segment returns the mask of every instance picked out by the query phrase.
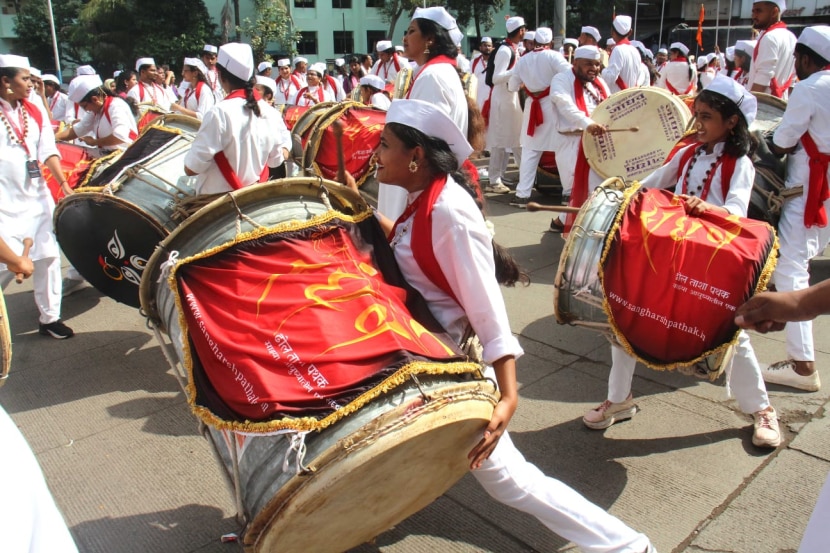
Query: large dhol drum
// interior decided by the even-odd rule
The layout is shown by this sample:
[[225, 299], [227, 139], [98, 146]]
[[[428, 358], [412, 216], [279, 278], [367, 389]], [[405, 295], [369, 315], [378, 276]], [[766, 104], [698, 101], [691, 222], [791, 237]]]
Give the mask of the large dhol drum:
[[[56, 146], [60, 154], [61, 159], [60, 163], [64, 178], [73, 190], [79, 186], [85, 179], [94, 160], [88, 148], [74, 144], [63, 142], [56, 142]], [[44, 164], [40, 166], [45, 180], [54, 200], [57, 203], [64, 195], [58, 180]]]
[[283, 119], [288, 130], [292, 131], [297, 122], [304, 112], [305, 113], [309, 108], [305, 106], [289, 105], [285, 105], [282, 110]]
[[[262, 249], [276, 237], [288, 240], [287, 247], [312, 245], [309, 250], [319, 254], [341, 222], [372, 223], [369, 207], [353, 192], [335, 183], [308, 178], [294, 178], [251, 186], [219, 198], [194, 215], [163, 241], [149, 261], [141, 286], [142, 306], [155, 326], [167, 330], [184, 371], [173, 365], [187, 382], [188, 398], [197, 416], [209, 424], [203, 431], [215, 450], [236, 497], [238, 511], [246, 523], [243, 542], [249, 552], [317, 553], [340, 552], [364, 543], [436, 499], [468, 470], [466, 455], [491, 416], [496, 401], [493, 385], [468, 373], [412, 376], [380, 393], [368, 392], [367, 401], [358, 410], [351, 410], [349, 404], [323, 419], [306, 417], [299, 413], [285, 424], [301, 425], [310, 420], [309, 432], [268, 432], [269, 423], [220, 421], [217, 414], [205, 415], [207, 402], [200, 403], [201, 388], [198, 348], [199, 334], [209, 332], [211, 316], [202, 303], [196, 312], [190, 304], [199, 301], [193, 271], [209, 270], [227, 256], [254, 255], [262, 262]], [[253, 326], [263, 325], [275, 346], [268, 350], [271, 357], [293, 363], [312, 358], [304, 353], [288, 322], [275, 330], [258, 315]], [[354, 289], [338, 276], [339, 285], [317, 287], [307, 299], [322, 293], [331, 302], [335, 291], [348, 292], [337, 301], [337, 311], [349, 310], [348, 302], [365, 294], [354, 295], [350, 291], [367, 290], [359, 281]], [[320, 355], [315, 363], [296, 372], [308, 388], [323, 391], [320, 372], [329, 374]], [[291, 293], [291, 285], [284, 283], [277, 293], [295, 314], [303, 312], [305, 301]], [[234, 356], [233, 345], [216, 339], [214, 350], [241, 372], [244, 361]], [[357, 251], [364, 251], [366, 234], [352, 226], [351, 236]], [[331, 253], [343, 251], [336, 241], [320, 255], [336, 264]], [[376, 270], [354, 259], [347, 272]], [[249, 287], [229, 284], [236, 296], [244, 296]], [[307, 273], [313, 264], [297, 261], [291, 264]], [[319, 324], [307, 339], [320, 343]], [[351, 327], [327, 320], [325, 324], [333, 329]], [[170, 276], [159, 284], [159, 274], [172, 269]], [[370, 318], [370, 328], [377, 328], [382, 319]], [[372, 350], [371, 342], [360, 342], [361, 350]], [[330, 417], [338, 417], [331, 425], [319, 427]], [[285, 251], [277, 249], [268, 258], [281, 256]], [[252, 299], [260, 298], [258, 289], [249, 293]], [[405, 328], [396, 324], [395, 337]], [[283, 370], [270, 362], [270, 371]], [[185, 323], [197, 334], [181, 329]], [[193, 327], [194, 312], [201, 322]], [[223, 310], [221, 306], [211, 306], [211, 311]], [[272, 308], [263, 304], [263, 312]]]
[[755, 135], [759, 143], [752, 157], [756, 172], [755, 178], [748, 208], [748, 217], [769, 223], [772, 227], [777, 227], [784, 201], [789, 194], [794, 192], [798, 194], [798, 190], [789, 190], [785, 188], [786, 174], [786, 156], [779, 156], [771, 152], [765, 138], [772, 134], [784, 115], [787, 105], [786, 101], [771, 95], [762, 93], [754, 93], [758, 101], [757, 117], [749, 129]]
[[765, 287], [774, 267], [777, 244], [772, 228], [758, 221], [708, 212], [700, 217], [687, 217], [678, 197], [666, 191], [640, 189], [639, 184], [628, 185], [618, 179], [609, 179], [598, 187], [579, 212], [562, 254], [555, 283], [554, 304], [557, 321], [588, 327], [605, 333], [643, 363], [658, 370], [677, 369], [692, 373], [698, 372], [694, 365], [703, 362], [718, 369], [709, 374], [714, 379], [726, 365], [716, 357], [727, 355], [728, 345], [736, 339], [738, 330], [733, 321], [736, 308], [757, 291]]
[[160, 126], [161, 122], [149, 126], [139, 138], [115, 161], [73, 195], [62, 200], [56, 208], [54, 218], [55, 233], [62, 250], [71, 263], [86, 280], [105, 295], [134, 307], [140, 307], [138, 288], [145, 265], [156, 245], [177, 226], [173, 216], [179, 200], [195, 194], [193, 179], [184, 176], [184, 157], [189, 150], [199, 125], [196, 118], [167, 115], [161, 121], [170, 126]]
[[308, 169], [302, 165], [305, 151], [307, 146], [310, 134], [317, 120], [332, 107], [336, 107], [339, 104], [335, 102], [322, 102], [309, 107], [303, 112], [300, 115], [291, 129], [292, 145], [292, 150], [291, 154], [293, 159], [302, 169]]
[[597, 106], [591, 116], [596, 123], [607, 126], [611, 131], [595, 136], [588, 133], [583, 133], [582, 142], [587, 161], [595, 172], [605, 178], [619, 177], [627, 181], [643, 179], [661, 166], [678, 141], [683, 135], [691, 119], [691, 113], [681, 99], [659, 88], [630, 88], [613, 94]]

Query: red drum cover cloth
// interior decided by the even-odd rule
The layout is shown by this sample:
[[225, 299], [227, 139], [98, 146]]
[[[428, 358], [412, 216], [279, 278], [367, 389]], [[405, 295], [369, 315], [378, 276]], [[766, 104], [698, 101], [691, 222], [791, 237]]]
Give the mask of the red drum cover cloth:
[[139, 133], [140, 133], [157, 118], [161, 117], [162, 113], [151, 109], [144, 113], [137, 123], [137, 128]]
[[[61, 160], [60, 164], [65, 178], [72, 189], [75, 189], [84, 179], [89, 169], [93, 159], [89, 154], [87, 149], [81, 146], [69, 143], [57, 142], [56, 146], [60, 154]], [[63, 194], [58, 180], [45, 165], [41, 165], [44, 178], [55, 202], [62, 198]]]
[[[233, 246], [219, 253], [188, 262], [176, 271], [180, 308], [184, 315], [192, 350], [192, 376], [196, 394], [195, 404], [205, 407], [221, 421], [272, 421], [282, 417], [312, 417], [320, 419], [338, 410], [404, 366], [436, 365], [430, 361], [460, 361], [464, 359], [441, 328], [428, 314], [418, 322], [412, 312], [428, 313], [422, 300], [412, 309], [406, 306], [414, 290], [391, 284], [376, 266], [371, 241], [383, 239], [382, 231], [371, 231], [372, 240], [364, 241], [356, 223], [334, 220], [307, 229], [270, 235]], [[372, 216], [362, 222], [377, 225]], [[394, 261], [390, 251], [385, 258]]]
[[291, 131], [298, 120], [302, 114], [306, 112], [310, 108], [306, 106], [287, 105], [284, 110], [283, 117], [287, 130]]
[[[355, 180], [360, 182], [369, 170], [371, 166], [370, 159], [380, 143], [380, 137], [385, 124], [386, 111], [365, 108], [350, 108], [337, 119], [343, 126], [343, 134], [342, 139], [345, 165], [345, 169], [354, 176]], [[332, 126], [328, 125], [320, 137], [314, 161], [322, 177], [328, 179], [336, 179], [338, 165], [336, 140]]]
[[768, 263], [775, 246], [775, 233], [768, 224], [736, 216], [723, 216], [710, 210], [699, 217], [687, 216], [680, 198], [665, 190], [646, 190], [635, 193], [625, 210], [612, 239], [607, 244], [602, 269], [603, 288], [612, 327], [622, 345], [629, 345], [634, 355], [649, 365], [688, 364], [733, 340], [738, 330], [734, 323], [735, 309], [754, 294], [761, 280], [764, 286], [772, 270]]

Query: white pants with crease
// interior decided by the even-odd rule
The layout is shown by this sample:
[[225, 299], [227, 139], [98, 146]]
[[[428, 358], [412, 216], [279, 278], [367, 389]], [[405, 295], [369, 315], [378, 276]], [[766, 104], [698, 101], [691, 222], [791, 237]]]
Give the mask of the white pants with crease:
[[[34, 298], [39, 311], [39, 322], [44, 325], [57, 321], [60, 317], [62, 295], [61, 258], [46, 258], [34, 261], [34, 273], [31, 278], [33, 279]], [[5, 269], [0, 275], [0, 288], [5, 289], [14, 279], [16, 275]]]

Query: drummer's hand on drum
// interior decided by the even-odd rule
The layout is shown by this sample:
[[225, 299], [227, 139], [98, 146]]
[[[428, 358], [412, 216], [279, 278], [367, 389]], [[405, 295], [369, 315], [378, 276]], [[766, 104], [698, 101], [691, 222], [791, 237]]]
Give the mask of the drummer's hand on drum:
[[592, 135], [597, 136], [602, 134], [606, 132], [607, 128], [606, 126], [595, 123], [590, 123], [586, 128], [586, 132]]
[[506, 429], [508, 424], [514, 413], [518, 404], [518, 389], [515, 374], [516, 370], [515, 357], [507, 356], [493, 363], [496, 373], [501, 397], [494, 410], [493, 415], [484, 432], [482, 438], [467, 456], [471, 460], [470, 468], [474, 470], [481, 467], [482, 463], [489, 458]]
[[97, 139], [92, 137], [93, 136], [83, 136], [85, 137], [80, 137], [80, 140], [84, 142], [87, 145], [93, 147], [97, 147], [98, 145], [98, 141]]
[[693, 216], [701, 216], [704, 212], [712, 210], [717, 211], [723, 214], [729, 215], [731, 213], [724, 208], [716, 206], [707, 202], [696, 196], [687, 195], [681, 194], [680, 196], [683, 200], [686, 213]]
[[68, 181], [65, 181], [61, 183], [60, 188], [64, 196], [68, 196], [74, 194], [74, 190], [69, 185]]
[[359, 188], [357, 185], [356, 181], [353, 176], [349, 171], [344, 171], [343, 176], [343, 181], [340, 183], [354, 191], [359, 193]]

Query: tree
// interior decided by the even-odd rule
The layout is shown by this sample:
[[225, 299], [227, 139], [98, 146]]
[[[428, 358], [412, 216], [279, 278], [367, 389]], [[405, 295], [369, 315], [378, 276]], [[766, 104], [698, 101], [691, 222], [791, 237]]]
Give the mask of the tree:
[[[20, 5], [15, 25], [15, 31], [17, 35], [16, 50], [28, 56], [31, 63], [37, 67], [48, 68], [55, 67], [54, 54], [46, 0], [37, 1], [33, 0]], [[78, 16], [83, 4], [82, 0], [64, 0], [53, 4], [53, 11], [61, 61], [76, 64], [84, 63], [86, 58], [84, 52], [75, 46], [72, 39], [78, 24]]]
[[[380, 9], [383, 19], [389, 23], [389, 29], [387, 34], [387, 38], [392, 39], [394, 36], [395, 28], [401, 15], [405, 12], [410, 14], [414, 12], [415, 8], [423, 6], [423, 3], [416, 0], [387, 0]], [[427, 5], [432, 5], [429, 1]]]
[[482, 28], [486, 30], [492, 29], [495, 25], [494, 16], [504, 5], [504, 0], [474, 0], [471, 2], [468, 0], [448, 0], [446, 5], [448, 10], [453, 13], [460, 28], [466, 28], [472, 19], [475, 24], [477, 37], [483, 36]]
[[269, 43], [279, 43], [282, 49], [293, 55], [296, 51], [295, 43], [301, 39], [300, 32], [293, 28], [293, 23], [289, 17], [285, 3], [281, 0], [254, 0], [254, 5], [256, 16], [254, 22], [247, 17], [241, 26], [237, 27], [237, 32], [242, 32], [250, 37], [250, 42], [254, 53], [254, 57], [257, 62], [263, 61], [266, 57], [266, 51]]

